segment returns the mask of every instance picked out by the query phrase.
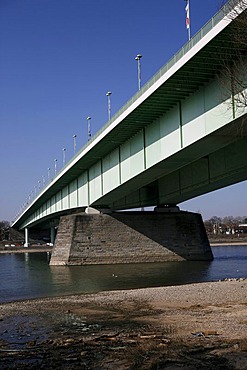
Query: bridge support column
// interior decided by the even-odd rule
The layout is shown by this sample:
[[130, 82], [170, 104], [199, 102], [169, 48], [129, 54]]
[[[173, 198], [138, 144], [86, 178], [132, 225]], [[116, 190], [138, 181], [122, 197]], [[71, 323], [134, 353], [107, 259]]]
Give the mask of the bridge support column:
[[25, 228], [25, 238], [24, 247], [28, 247], [29, 245], [29, 229], [27, 228]]
[[169, 209], [155, 212], [114, 212], [107, 214], [89, 214], [83, 213], [74, 215], [70, 215], [61, 217], [54, 248], [52, 253], [50, 265], [75, 265], [98, 264], [135, 263], [192, 260], [212, 260], [213, 257], [201, 216], [201, 215], [188, 212], [179, 211], [178, 207], [174, 207], [173, 212]]

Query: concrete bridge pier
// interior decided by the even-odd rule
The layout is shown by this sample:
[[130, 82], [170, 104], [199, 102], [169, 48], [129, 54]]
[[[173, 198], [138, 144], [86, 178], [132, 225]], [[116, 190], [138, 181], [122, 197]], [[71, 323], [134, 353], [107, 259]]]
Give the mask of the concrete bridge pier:
[[24, 247], [28, 247], [29, 245], [29, 230], [26, 226], [25, 231], [25, 238]]
[[211, 250], [202, 219], [200, 215], [195, 213], [180, 211], [178, 207], [159, 207], [154, 211], [150, 212], [134, 211], [128, 212], [94, 213], [94, 212], [74, 214], [61, 217], [54, 248], [51, 258], [50, 265], [77, 265], [100, 264], [134, 263], [176, 261], [191, 260], [212, 260], [213, 256]]

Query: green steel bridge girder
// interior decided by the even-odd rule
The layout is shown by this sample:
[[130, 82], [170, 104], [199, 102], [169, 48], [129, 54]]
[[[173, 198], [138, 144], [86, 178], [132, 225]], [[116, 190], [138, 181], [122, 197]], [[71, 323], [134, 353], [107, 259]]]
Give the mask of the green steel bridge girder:
[[[128, 195], [121, 197], [121, 191], [119, 188], [119, 200], [113, 203], [111, 209], [124, 209], [157, 205], [161, 204], [168, 205], [177, 204], [193, 198], [210, 192], [242, 181], [247, 180], [247, 142], [245, 118], [241, 119], [233, 121], [229, 126], [200, 141], [195, 145], [182, 150], [179, 154], [171, 157], [167, 160], [158, 164], [135, 180], [135, 186], [138, 181], [141, 187], [137, 190], [131, 192], [131, 184], [126, 184]], [[97, 208], [97, 201], [93, 206]], [[104, 200], [107, 205], [107, 198], [110, 194]]]

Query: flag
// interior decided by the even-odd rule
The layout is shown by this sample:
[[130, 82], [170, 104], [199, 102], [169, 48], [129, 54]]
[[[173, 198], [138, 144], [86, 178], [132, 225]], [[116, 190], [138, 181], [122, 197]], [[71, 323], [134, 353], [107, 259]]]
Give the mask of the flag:
[[186, 28], [189, 29], [190, 27], [190, 14], [189, 3], [188, 1], [185, 8], [186, 14]]

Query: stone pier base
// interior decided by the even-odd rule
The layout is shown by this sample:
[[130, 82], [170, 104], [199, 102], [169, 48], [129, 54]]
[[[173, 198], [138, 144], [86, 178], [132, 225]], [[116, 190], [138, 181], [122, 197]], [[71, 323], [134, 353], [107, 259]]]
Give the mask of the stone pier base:
[[133, 263], [154, 262], [175, 261], [184, 260], [211, 260], [213, 257], [209, 243], [202, 220], [201, 215], [194, 213], [180, 211], [176, 212], [117, 212], [106, 214], [87, 214], [85, 213], [65, 216], [61, 217], [54, 248], [51, 258], [50, 265], [75, 265], [98, 264]]

